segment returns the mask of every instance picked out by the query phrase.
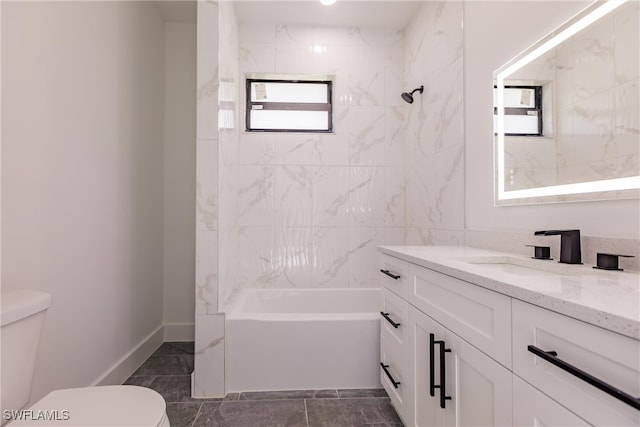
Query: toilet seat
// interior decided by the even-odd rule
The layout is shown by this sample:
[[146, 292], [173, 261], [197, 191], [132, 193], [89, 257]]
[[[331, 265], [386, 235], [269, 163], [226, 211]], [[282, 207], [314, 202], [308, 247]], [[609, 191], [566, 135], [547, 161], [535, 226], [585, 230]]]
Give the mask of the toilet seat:
[[[137, 386], [99, 386], [91, 387], [57, 390], [50, 393], [30, 407], [27, 414], [31, 419], [16, 420], [8, 424], [12, 427], [17, 426], [115, 426], [131, 426], [168, 427], [169, 423], [166, 413], [166, 405], [162, 396], [153, 390]], [[41, 419], [46, 416], [53, 419]]]

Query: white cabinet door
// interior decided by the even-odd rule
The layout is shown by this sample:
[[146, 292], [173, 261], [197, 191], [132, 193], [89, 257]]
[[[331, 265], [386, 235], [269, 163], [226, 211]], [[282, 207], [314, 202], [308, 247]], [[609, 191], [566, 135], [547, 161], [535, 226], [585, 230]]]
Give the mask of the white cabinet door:
[[[408, 412], [410, 421], [414, 426], [512, 426], [512, 373], [495, 361], [422, 312], [411, 306], [409, 312], [409, 374], [413, 380], [413, 386], [410, 391]], [[444, 382], [440, 369], [444, 370]]]
[[513, 374], [513, 425], [518, 426], [563, 426], [567, 427], [580, 426], [591, 426], [586, 422], [517, 376]]
[[440, 389], [433, 389], [434, 396], [431, 396], [431, 384], [440, 384], [439, 361], [439, 345], [434, 343], [433, 377], [431, 370], [431, 333], [436, 341], [442, 341], [445, 336], [445, 328], [441, 325], [411, 305], [409, 311], [409, 375], [413, 380], [413, 384], [410, 390], [409, 403], [407, 410], [409, 424], [422, 427], [427, 426], [443, 426], [445, 422], [445, 412], [440, 406]]
[[452, 398], [446, 401], [445, 417], [447, 426], [512, 426], [512, 373], [504, 367], [447, 329], [445, 336], [445, 346], [451, 351], [445, 353], [446, 381], [446, 394]]

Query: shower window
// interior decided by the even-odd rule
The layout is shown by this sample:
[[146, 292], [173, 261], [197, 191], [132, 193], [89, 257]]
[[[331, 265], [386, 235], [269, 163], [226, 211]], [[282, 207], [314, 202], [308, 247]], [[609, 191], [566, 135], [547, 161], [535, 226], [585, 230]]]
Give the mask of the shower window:
[[246, 79], [246, 130], [250, 132], [320, 132], [329, 133], [333, 131], [332, 110], [332, 82], [327, 80], [292, 80]]

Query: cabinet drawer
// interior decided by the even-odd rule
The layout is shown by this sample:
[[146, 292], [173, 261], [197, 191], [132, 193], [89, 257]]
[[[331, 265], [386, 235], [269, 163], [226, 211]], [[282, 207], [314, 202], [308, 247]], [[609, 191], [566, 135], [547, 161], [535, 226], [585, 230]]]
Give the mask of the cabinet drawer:
[[386, 289], [382, 289], [381, 332], [389, 335], [389, 344], [401, 348], [405, 348], [407, 344], [408, 326], [408, 303], [392, 292]]
[[546, 352], [556, 351], [557, 358], [626, 393], [636, 397], [640, 396], [640, 341], [635, 340], [571, 318], [514, 299], [513, 304], [513, 359], [514, 373], [593, 425], [640, 426], [640, 411], [608, 394], [530, 351], [529, 346], [534, 346]]
[[410, 274], [413, 279], [409, 290], [409, 301], [421, 310], [473, 345], [505, 366], [511, 368], [511, 299], [506, 296], [420, 266], [411, 264]]
[[589, 426], [589, 424], [565, 408], [518, 377], [513, 375], [513, 426], [564, 426], [568, 427], [577, 426]]
[[409, 280], [408, 264], [406, 261], [384, 254], [380, 254], [380, 261], [379, 272], [382, 282], [382, 286], [392, 291], [403, 298], [407, 298], [407, 290], [409, 285], [408, 278]]
[[[405, 352], [400, 351], [392, 346], [389, 346], [386, 339], [389, 335], [383, 333], [381, 337], [381, 353], [380, 380], [391, 400], [393, 405], [400, 416], [406, 424], [407, 419], [408, 399], [408, 392], [410, 387], [409, 378], [407, 374], [407, 369], [406, 356]], [[395, 386], [393, 381], [396, 382]]]

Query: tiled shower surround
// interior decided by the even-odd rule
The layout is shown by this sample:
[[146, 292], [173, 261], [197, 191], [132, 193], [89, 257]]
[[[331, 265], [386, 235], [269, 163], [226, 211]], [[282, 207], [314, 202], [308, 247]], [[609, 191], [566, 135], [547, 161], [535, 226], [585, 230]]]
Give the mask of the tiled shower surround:
[[[350, 27], [314, 27], [294, 25], [262, 25], [238, 23], [233, 2], [198, 2], [198, 96], [196, 326], [194, 396], [220, 396], [224, 394], [224, 313], [242, 289], [250, 287], [378, 287], [379, 279], [375, 266], [378, 245], [421, 244], [462, 244], [464, 239], [462, 76], [462, 2], [425, 2], [404, 31]], [[244, 133], [244, 73], [315, 74], [334, 76], [334, 134]], [[404, 103], [399, 94], [424, 84], [425, 90], [412, 105]]]
[[261, 25], [241, 24], [240, 29], [240, 75], [251, 72], [335, 75], [334, 100], [335, 134], [240, 133], [239, 141], [236, 233], [238, 240], [238, 259], [231, 286], [220, 289], [221, 301], [226, 305], [238, 290], [248, 287], [376, 287], [378, 278], [368, 262], [375, 255], [377, 245], [403, 242], [405, 220], [404, 203], [404, 125], [407, 108], [398, 95], [402, 92], [403, 38], [400, 32], [351, 28], [325, 28], [282, 25]]
[[[426, 3], [406, 31], [361, 28], [239, 24], [239, 107], [244, 105], [244, 74], [249, 73], [315, 74], [335, 76], [334, 97], [335, 134], [246, 133], [242, 131], [243, 111], [238, 111], [238, 152], [224, 158], [236, 157], [235, 220], [227, 243], [236, 240], [236, 263], [229, 263], [229, 274], [221, 275], [219, 297], [223, 311], [241, 289], [249, 287], [376, 287], [380, 278], [370, 261], [377, 256], [376, 247], [385, 244], [405, 244], [409, 235], [411, 241], [431, 242], [431, 229], [462, 231], [462, 190], [463, 146], [461, 113], [462, 97], [461, 73], [462, 67], [461, 4]], [[405, 104], [399, 94], [423, 83], [427, 91], [412, 105]], [[408, 188], [421, 192], [428, 181], [427, 197], [407, 200]]]

